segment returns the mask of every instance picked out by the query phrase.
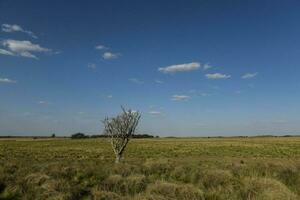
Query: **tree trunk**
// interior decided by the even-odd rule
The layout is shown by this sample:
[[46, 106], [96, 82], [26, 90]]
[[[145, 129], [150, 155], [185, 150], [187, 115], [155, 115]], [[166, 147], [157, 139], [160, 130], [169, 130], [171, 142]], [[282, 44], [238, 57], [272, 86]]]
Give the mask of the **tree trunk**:
[[122, 155], [120, 154], [116, 154], [115, 164], [116, 163], [120, 163]]

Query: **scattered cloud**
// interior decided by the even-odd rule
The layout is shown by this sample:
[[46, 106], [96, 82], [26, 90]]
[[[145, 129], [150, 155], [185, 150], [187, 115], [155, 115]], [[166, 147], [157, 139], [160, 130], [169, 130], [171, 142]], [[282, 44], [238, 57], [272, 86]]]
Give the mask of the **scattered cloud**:
[[38, 44], [31, 43], [30, 41], [21, 41], [17, 40], [7, 39], [8, 40], [4, 40], [0, 43], [9, 50], [5, 50], [1, 49], [0, 53], [6, 55], [13, 55], [25, 57], [30, 58], [38, 59], [37, 56], [32, 53], [32, 52], [43, 53], [51, 52], [53, 50], [46, 48], [42, 47]]
[[153, 111], [155, 110], [147, 112], [152, 115], [159, 115], [163, 114], [159, 111]]
[[208, 64], [204, 64], [203, 66], [203, 70], [207, 70], [213, 67], [211, 65], [207, 63]]
[[103, 59], [107, 60], [111, 60], [116, 59], [121, 55], [119, 54], [118, 54], [110, 52], [104, 52], [102, 56], [103, 58]]
[[110, 95], [105, 96], [110, 99], [113, 98], [113, 97], [114, 96]]
[[171, 100], [176, 101], [186, 101], [190, 99], [192, 97], [185, 95], [173, 95], [171, 99]]
[[96, 64], [92, 63], [89, 63], [87, 67], [91, 69], [96, 69], [97, 67], [96, 68]]
[[13, 55], [15, 54], [10, 51], [4, 49], [0, 49], [0, 54], [5, 55], [6, 55], [15, 56]]
[[37, 102], [38, 104], [43, 105], [49, 105], [50, 103], [46, 101], [42, 100], [41, 100]]
[[105, 50], [109, 49], [109, 48], [103, 45], [97, 45], [95, 48], [95, 49], [100, 50]]
[[168, 73], [185, 72], [192, 71], [196, 70], [200, 68], [200, 63], [196, 62], [192, 62], [192, 63], [181, 64], [168, 66], [166, 67], [159, 68], [158, 71], [162, 72], [163, 73]]
[[94, 47], [96, 48], [94, 49], [99, 50], [104, 50], [102, 51], [106, 50], [102, 55], [102, 58], [106, 60], [111, 60], [119, 58], [122, 55], [118, 53], [115, 53], [108, 51], [107, 50], [111, 49], [103, 45], [98, 45]]
[[247, 73], [245, 74], [240, 78], [245, 79], [250, 79], [256, 77], [258, 73], [257, 72], [255, 73]]
[[164, 82], [160, 80], [155, 80], [155, 83], [159, 84], [163, 84]]
[[16, 80], [12, 80], [8, 78], [0, 78], [0, 83], [12, 83], [10, 84], [14, 83], [18, 83], [17, 82]]
[[230, 75], [228, 75], [219, 73], [215, 73], [213, 74], [206, 74], [205, 76], [209, 79], [228, 79], [232, 76]]
[[143, 84], [144, 82], [136, 78], [130, 78], [129, 81], [133, 83], [139, 84]]
[[1, 29], [4, 32], [12, 33], [13, 32], [21, 32], [25, 33], [33, 38], [37, 39], [37, 37], [33, 32], [28, 30], [24, 30], [21, 26], [14, 24], [13, 25], [9, 24], [2, 24]]

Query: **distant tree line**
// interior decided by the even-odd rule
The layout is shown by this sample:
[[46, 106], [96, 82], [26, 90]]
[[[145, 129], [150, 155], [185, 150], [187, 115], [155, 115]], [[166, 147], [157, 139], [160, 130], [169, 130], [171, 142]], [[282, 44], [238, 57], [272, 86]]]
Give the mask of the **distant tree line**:
[[[104, 134], [94, 135], [87, 135], [83, 133], [79, 133], [81, 132], [77, 133], [71, 135], [71, 139], [77, 139], [94, 138], [108, 138], [109, 136]], [[133, 138], [141, 139], [144, 138], [159, 138], [159, 136], [155, 136], [148, 134], [134, 134], [130, 137]]]
[[72, 139], [78, 139], [89, 138], [89, 136], [84, 134], [85, 133], [79, 133], [81, 132], [73, 134], [71, 136]]

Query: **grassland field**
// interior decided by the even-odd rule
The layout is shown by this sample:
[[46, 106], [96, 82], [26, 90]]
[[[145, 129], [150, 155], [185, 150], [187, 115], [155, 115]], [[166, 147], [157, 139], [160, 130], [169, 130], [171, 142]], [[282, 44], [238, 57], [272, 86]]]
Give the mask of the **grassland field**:
[[0, 140], [0, 200], [19, 199], [40, 199], [75, 200], [79, 199], [92, 200], [130, 199], [139, 200], [170, 200], [174, 199], [193, 200], [278, 200], [295, 200], [300, 199], [300, 137], [256, 137], [252, 138], [176, 138], [132, 139], [127, 146], [123, 161], [119, 164], [114, 163], [114, 155], [108, 139], [54, 139], [40, 140], [20, 139]]

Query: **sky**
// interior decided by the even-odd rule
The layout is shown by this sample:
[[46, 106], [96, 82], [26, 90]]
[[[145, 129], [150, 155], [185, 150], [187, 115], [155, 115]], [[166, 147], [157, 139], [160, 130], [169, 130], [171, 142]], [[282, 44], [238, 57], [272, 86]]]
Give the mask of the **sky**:
[[90, 134], [100, 134], [103, 128], [101, 120], [117, 115], [121, 110], [121, 106], [141, 112], [142, 116], [137, 132], [164, 136], [226, 136], [271, 134], [280, 135], [300, 133], [300, 14], [299, 10], [300, 2], [296, 0], [231, 0], [227, 1], [217, 0], [124, 1], [120, 0], [100, 1], [32, 1], [0, 0], [0, 135], [50, 135], [54, 133], [59, 136], [68, 135], [78, 132]]

